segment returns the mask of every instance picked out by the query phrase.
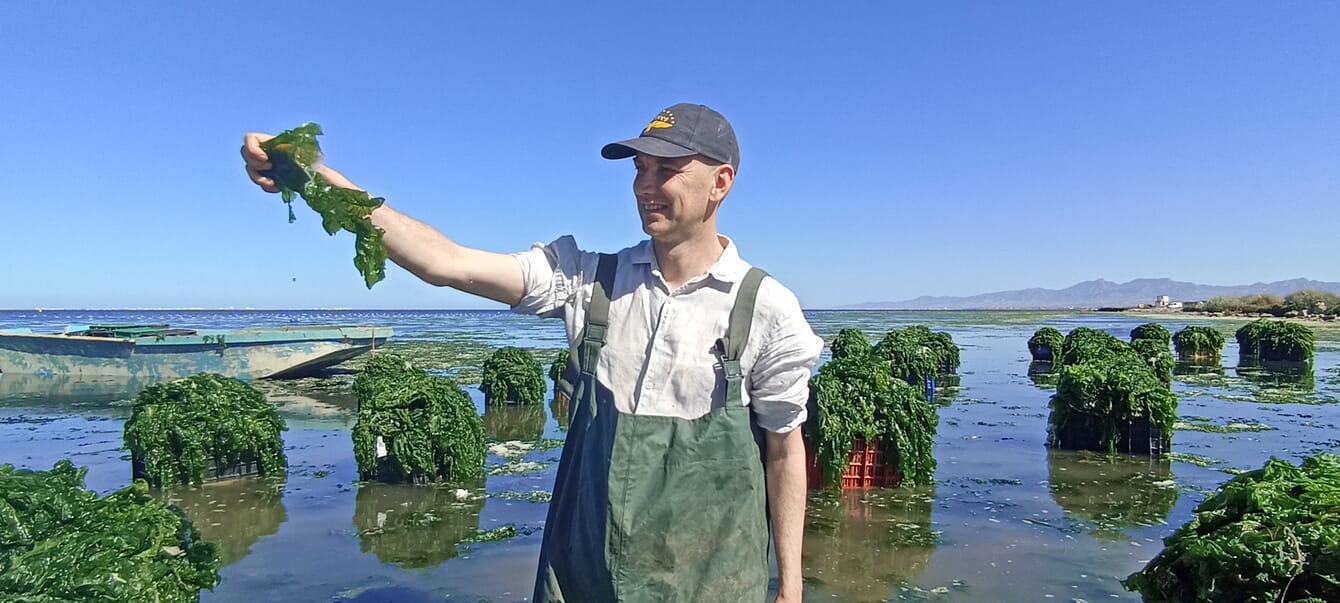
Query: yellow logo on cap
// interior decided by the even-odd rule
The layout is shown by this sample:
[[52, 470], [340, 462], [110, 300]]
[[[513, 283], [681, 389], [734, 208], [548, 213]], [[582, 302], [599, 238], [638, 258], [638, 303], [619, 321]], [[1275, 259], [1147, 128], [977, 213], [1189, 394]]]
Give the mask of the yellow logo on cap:
[[675, 117], [668, 109], [663, 111], [652, 120], [643, 131], [643, 135], [654, 129], [658, 129], [669, 128], [673, 126], [675, 122]]

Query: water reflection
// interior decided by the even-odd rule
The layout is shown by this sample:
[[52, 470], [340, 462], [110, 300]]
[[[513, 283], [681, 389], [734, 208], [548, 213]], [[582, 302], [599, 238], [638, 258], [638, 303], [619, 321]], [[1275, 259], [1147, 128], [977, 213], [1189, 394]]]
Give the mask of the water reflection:
[[487, 407], [483, 415], [483, 424], [485, 433], [489, 440], [498, 442], [511, 441], [536, 441], [542, 439], [547, 416], [544, 406], [539, 404], [525, 405], [507, 405], [495, 404]]
[[267, 400], [276, 406], [277, 412], [288, 421], [310, 421], [318, 423], [332, 423], [351, 427], [356, 421], [357, 397], [350, 389], [308, 389], [299, 393], [292, 393], [267, 386], [260, 386], [262, 390], [270, 389], [273, 393], [266, 393]]
[[1290, 365], [1279, 364], [1273, 365], [1251, 364], [1244, 364], [1236, 367], [1235, 373], [1239, 376], [1254, 384], [1266, 388], [1286, 389], [1311, 392], [1316, 388], [1315, 372], [1311, 363], [1295, 363]]
[[934, 488], [896, 489], [813, 493], [809, 500], [802, 558], [806, 580], [825, 594], [841, 601], [882, 601], [895, 597], [894, 588], [925, 571], [937, 541], [937, 534], [930, 528]]
[[253, 544], [263, 537], [275, 534], [287, 518], [285, 508], [282, 503], [283, 482], [259, 478], [246, 478], [213, 483], [197, 488], [180, 488], [173, 490], [156, 492], [156, 497], [164, 502], [178, 506], [201, 532], [203, 538], [218, 545], [221, 568], [239, 561], [248, 555]]
[[1171, 460], [1151, 457], [1054, 450], [1048, 450], [1049, 486], [1053, 499], [1067, 514], [1093, 524], [1091, 534], [1099, 538], [1114, 540], [1127, 538], [1120, 531], [1127, 528], [1165, 524], [1180, 495], [1173, 478]]
[[398, 565], [403, 568], [427, 568], [434, 567], [458, 555], [457, 545], [477, 531], [484, 501], [476, 492], [438, 485], [415, 486], [411, 485], [369, 483], [361, 486], [357, 492], [354, 522], [362, 552], [374, 554], [380, 562]]
[[129, 401], [149, 383], [128, 378], [101, 376], [79, 376], [65, 375], [43, 376], [15, 373], [0, 373], [0, 406], [52, 409], [77, 414], [91, 414], [117, 416], [129, 416], [130, 406]]
[[1225, 375], [1225, 370], [1223, 366], [1216, 362], [1212, 363], [1202, 363], [1190, 361], [1179, 361], [1174, 364], [1173, 373], [1175, 376], [1186, 377], [1212, 377], [1217, 376], [1221, 377]]
[[565, 397], [556, 397], [549, 402], [549, 407], [552, 415], [556, 421], [560, 430], [565, 432], [569, 429], [570, 423], [570, 401]]

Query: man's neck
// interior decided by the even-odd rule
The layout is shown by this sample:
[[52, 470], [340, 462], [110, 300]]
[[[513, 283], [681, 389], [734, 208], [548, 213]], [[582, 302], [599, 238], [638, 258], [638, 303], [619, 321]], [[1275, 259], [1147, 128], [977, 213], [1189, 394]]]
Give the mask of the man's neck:
[[653, 239], [652, 244], [663, 280], [671, 291], [675, 291], [694, 278], [704, 274], [719, 260], [725, 249], [725, 241], [714, 232], [677, 243], [668, 243]]

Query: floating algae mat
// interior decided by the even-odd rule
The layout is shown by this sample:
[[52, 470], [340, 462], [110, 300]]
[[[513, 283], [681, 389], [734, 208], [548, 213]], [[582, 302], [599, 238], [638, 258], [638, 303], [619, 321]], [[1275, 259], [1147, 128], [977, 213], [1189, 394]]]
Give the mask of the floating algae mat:
[[131, 416], [125, 423], [125, 445], [130, 450], [135, 477], [144, 477], [154, 484], [169, 487], [178, 483], [199, 485], [212, 477], [222, 477], [232, 470], [250, 474], [254, 464], [256, 473], [267, 476], [283, 474], [287, 466], [280, 433], [287, 429], [285, 422], [259, 391], [238, 380], [214, 374], [199, 374], [182, 380], [148, 386], [135, 397]]
[[289, 222], [296, 219], [291, 207], [295, 194], [300, 195], [313, 210], [320, 214], [323, 228], [332, 236], [343, 229], [355, 234], [355, 252], [354, 263], [369, 289], [385, 277], [386, 252], [383, 241], [383, 231], [371, 223], [370, 213], [384, 203], [384, 199], [370, 196], [367, 192], [334, 186], [313, 168], [320, 163], [321, 153], [316, 137], [322, 134], [320, 126], [314, 123], [306, 123], [262, 143], [261, 147], [268, 155], [273, 168], [265, 174], [273, 179], [280, 190], [282, 199], [289, 205]]
[[68, 461], [60, 461], [48, 472], [17, 470], [11, 465], [0, 465], [0, 585], [0, 600], [38, 603], [66, 601], [110, 601], [133, 603], [185, 603], [197, 601], [199, 590], [213, 588], [218, 581], [218, 563], [215, 546], [201, 541], [199, 532], [179, 512], [152, 498], [142, 481], [101, 498], [84, 487], [85, 469], [77, 469]]
[[1277, 428], [1261, 423], [1236, 421], [1221, 425], [1209, 421], [1193, 420], [1178, 420], [1173, 426], [1173, 430], [1184, 431], [1197, 431], [1219, 433], [1233, 433], [1269, 431]]
[[1340, 456], [1323, 454], [1305, 459], [1301, 467], [1273, 458], [1261, 469], [1242, 474], [1223, 485], [1217, 494], [1198, 505], [1192, 520], [1164, 540], [1165, 549], [1142, 570], [1130, 576], [1124, 584], [1148, 601], [1173, 603], [1277, 601], [1319, 603], [1340, 600], [1340, 480]]
[[360, 478], [391, 482], [457, 481], [477, 480], [482, 474], [484, 459], [484, 432], [482, 422], [468, 395], [452, 379], [430, 375], [392, 354], [382, 353], [370, 359], [355, 379], [354, 388], [359, 401], [358, 420], [351, 432]]

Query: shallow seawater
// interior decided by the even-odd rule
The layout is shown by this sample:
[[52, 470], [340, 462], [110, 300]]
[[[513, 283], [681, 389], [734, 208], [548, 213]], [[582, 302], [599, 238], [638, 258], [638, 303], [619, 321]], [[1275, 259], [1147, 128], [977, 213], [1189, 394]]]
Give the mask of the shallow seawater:
[[[1172, 460], [1047, 450], [1048, 381], [1030, 379], [1026, 340], [1038, 326], [1100, 328], [1122, 338], [1147, 316], [1026, 312], [831, 312], [809, 313], [816, 332], [828, 339], [844, 326], [862, 329], [874, 339], [893, 328], [919, 323], [950, 332], [962, 349], [961, 386], [938, 391], [937, 483], [928, 487], [813, 494], [808, 508], [804, 560], [808, 601], [1139, 601], [1118, 583], [1159, 552], [1162, 539], [1187, 520], [1195, 506], [1234, 471], [1257, 468], [1271, 455], [1296, 459], [1340, 446], [1340, 328], [1317, 325], [1318, 351], [1312, 372], [1300, 375], [1237, 368], [1232, 331], [1244, 322], [1173, 316], [1152, 318], [1175, 330], [1186, 324], [1213, 324], [1229, 336], [1219, 368], [1178, 367], [1173, 384], [1187, 429], [1175, 432]], [[158, 494], [183, 508], [206, 537], [220, 544], [222, 582], [202, 601], [523, 601], [529, 598], [557, 459], [565, 409], [551, 403], [539, 407], [487, 409], [474, 385], [468, 385], [492, 442], [484, 483], [429, 486], [358, 484], [349, 432], [356, 415], [347, 371], [326, 378], [259, 384], [290, 425], [284, 436], [290, 467], [286, 480], [245, 479]], [[565, 345], [561, 324], [497, 312], [311, 312], [42, 313], [0, 312], [0, 326], [56, 330], [68, 323], [143, 321], [212, 328], [305, 322], [377, 324], [396, 327], [396, 348], [470, 384], [481, 356], [494, 346], [515, 345], [553, 351]], [[130, 399], [145, 384], [0, 375], [0, 462], [44, 470], [63, 457], [89, 468], [88, 486], [103, 493], [129, 483], [131, 468], [120, 438]], [[512, 525], [517, 536], [494, 542], [470, 542], [481, 531]]]

